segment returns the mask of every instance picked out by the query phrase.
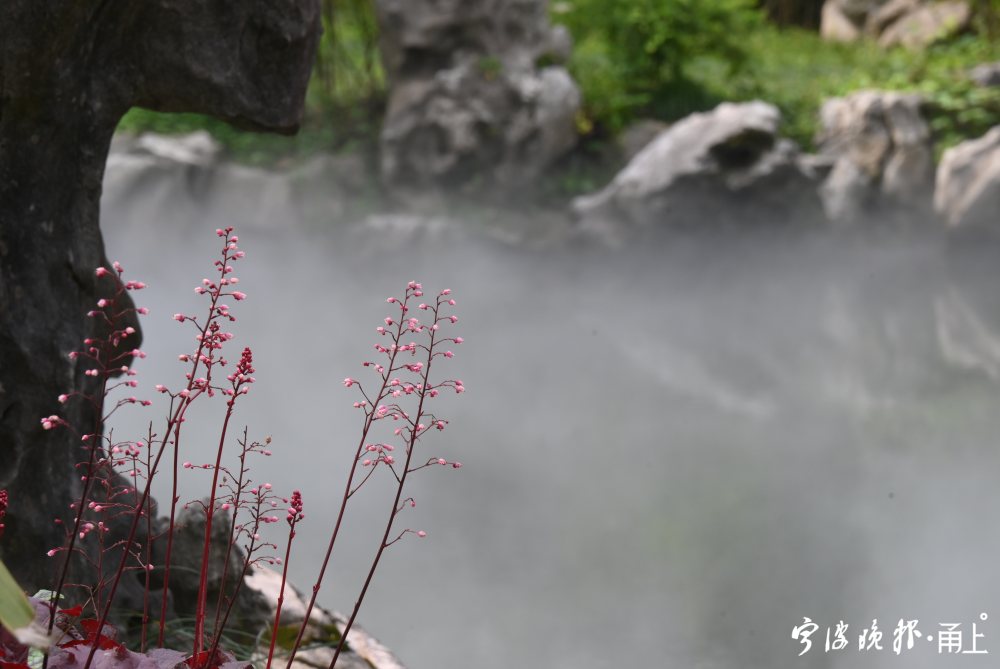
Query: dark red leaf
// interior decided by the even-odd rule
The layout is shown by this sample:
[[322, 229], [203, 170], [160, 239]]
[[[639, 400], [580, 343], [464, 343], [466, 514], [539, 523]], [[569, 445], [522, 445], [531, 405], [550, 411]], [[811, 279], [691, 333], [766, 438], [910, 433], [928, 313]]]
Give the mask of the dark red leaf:
[[[121, 651], [125, 649], [123, 644], [103, 635], [99, 635], [96, 640], [96, 644], [98, 648], [103, 650], [114, 649]], [[60, 644], [59, 647], [66, 649], [81, 646], [90, 646], [95, 644], [95, 639], [89, 636], [87, 639], [76, 639]]]
[[94, 635], [98, 630], [98, 625], [99, 621], [95, 619], [85, 619], [78, 622], [78, 626], [84, 630], [88, 635]]

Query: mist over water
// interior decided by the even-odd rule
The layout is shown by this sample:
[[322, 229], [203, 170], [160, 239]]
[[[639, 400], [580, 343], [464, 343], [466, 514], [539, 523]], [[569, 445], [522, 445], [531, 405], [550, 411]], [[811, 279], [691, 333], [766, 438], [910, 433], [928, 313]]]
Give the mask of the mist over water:
[[[389, 550], [362, 611], [360, 622], [413, 669], [676, 667], [730, 669], [988, 666], [1000, 647], [998, 436], [1000, 432], [1000, 318], [995, 297], [1000, 275], [931, 237], [839, 238], [818, 232], [651, 239], [613, 249], [508, 244], [488, 235], [450, 227], [410, 230], [372, 225], [306, 230], [275, 221], [209, 220], [178, 215], [165, 202], [121, 210], [107, 205], [103, 217], [108, 255], [150, 286], [138, 299], [153, 312], [143, 321], [147, 359], [136, 365], [147, 397], [156, 382], [177, 385], [184, 371], [175, 356], [190, 349], [194, 332], [171, 321], [174, 312], [201, 313], [201, 302], [191, 289], [212, 269], [219, 226], [234, 224], [247, 257], [236, 271], [249, 300], [234, 305], [236, 346], [252, 346], [258, 380], [236, 417], [254, 439], [272, 435], [275, 455], [254, 471], [281, 491], [303, 490], [307, 518], [297, 537], [290, 569], [297, 587], [308, 591], [319, 565], [362, 421], [340, 380], [362, 374], [389, 296], [418, 279], [429, 292], [451, 287], [458, 302], [456, 332], [466, 339], [449, 367], [469, 392], [442, 398], [437, 410], [452, 421], [450, 429], [426, 442], [425, 453], [463, 461], [462, 470], [429, 469], [412, 481], [417, 507], [404, 518], [429, 536], [404, 540]], [[321, 598], [325, 606], [350, 611], [390, 504], [387, 485], [375, 485], [355, 500]], [[892, 632], [900, 618], [919, 619], [921, 632], [937, 634], [939, 623], [961, 622], [969, 646], [974, 621], [990, 656], [948, 657], [924, 639], [902, 659], [892, 654]], [[183, 460], [210, 461], [222, 403], [190, 420]], [[133, 411], [116, 424], [118, 437], [145, 434], [145, 422], [163, 415]], [[806, 657], [790, 632], [806, 615], [821, 626]], [[881, 651], [858, 652], [857, 635], [875, 619], [885, 635]], [[849, 650], [823, 653], [825, 629], [848, 622]], [[204, 494], [208, 478], [185, 475], [182, 499]]]

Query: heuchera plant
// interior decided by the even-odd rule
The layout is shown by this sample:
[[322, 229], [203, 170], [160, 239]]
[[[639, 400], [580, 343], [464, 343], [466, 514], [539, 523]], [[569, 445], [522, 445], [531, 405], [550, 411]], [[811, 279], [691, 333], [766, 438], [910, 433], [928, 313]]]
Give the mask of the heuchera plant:
[[[174, 314], [174, 320], [194, 330], [194, 349], [178, 357], [186, 369], [182, 384], [154, 386], [169, 402], [162, 428], [134, 441], [116, 441], [106, 427], [115, 412], [129, 405], [149, 406], [152, 401], [127, 394], [139, 386], [131, 361], [146, 355], [127, 344], [136, 331], [122, 323], [149, 310], [130, 306], [125, 294], [146, 288], [141, 281], [126, 280], [120, 264], [95, 269], [97, 278], [110, 286], [88, 317], [100, 320], [103, 336], [85, 339], [82, 348], [69, 354], [94, 381], [95, 390], [62, 394], [58, 402], [90, 402], [98, 417], [92, 426], [73, 425], [55, 414], [41, 419], [42, 428], [72, 430], [80, 440], [83, 457], [79, 465], [82, 492], [65, 520], [56, 520], [65, 528], [65, 543], [48, 551], [49, 558], [62, 558], [53, 590], [31, 598], [36, 611], [35, 629], [42, 628], [41, 662], [29, 664], [28, 635], [0, 631], [0, 669], [69, 669], [173, 668], [184, 662], [192, 669], [212, 669], [236, 662], [221, 642], [245, 576], [261, 564], [282, 565], [281, 585], [269, 631], [266, 669], [274, 663], [293, 540], [304, 517], [303, 494], [296, 489], [287, 499], [273, 493], [271, 483], [256, 484], [250, 476], [250, 456], [271, 456], [271, 439], [252, 441], [245, 430], [233, 440], [231, 426], [237, 404], [255, 382], [252, 350], [243, 347], [235, 366], [224, 355], [233, 337], [225, 327], [236, 319], [226, 301], [246, 300], [233, 266], [245, 256], [231, 227], [215, 231], [223, 243], [211, 277], [194, 289], [208, 300], [202, 315]], [[428, 300], [420, 283], [410, 282], [401, 296], [386, 299], [393, 311], [377, 329], [376, 356], [362, 363], [369, 379], [344, 378], [343, 385], [359, 394], [353, 406], [363, 415], [361, 432], [321, 566], [293, 646], [280, 654], [289, 668], [300, 648], [351, 499], [380, 470], [395, 479], [395, 492], [385, 518], [385, 528], [329, 667], [334, 669], [385, 550], [409, 534], [424, 538], [425, 532], [401, 526], [400, 515], [416, 504], [405, 488], [411, 474], [429, 467], [461, 468], [461, 463], [417, 454], [418, 445], [432, 433], [445, 430], [450, 422], [431, 410], [432, 401], [443, 392], [463, 393], [464, 385], [456, 379], [438, 380], [432, 373], [463, 340], [445, 330], [459, 320], [450, 310], [456, 304], [447, 288]], [[186, 469], [211, 471], [212, 481], [206, 499], [185, 504], [203, 510], [204, 530], [191, 648], [166, 650], [167, 599], [178, 515], [177, 477]], [[185, 418], [194, 401], [223, 397], [225, 408], [212, 462], [196, 463], [181, 460]], [[138, 649], [128, 650], [109, 621], [124, 573], [138, 572], [144, 588]], [[171, 495], [166, 529], [157, 533], [150, 490], [161, 470], [170, 477]], [[280, 547], [260, 537], [263, 527], [280, 521], [274, 511], [284, 504], [288, 531], [283, 559], [275, 556]], [[221, 559], [223, 587], [214, 602], [209, 602], [208, 566]], [[221, 521], [229, 534], [224, 556], [213, 550], [213, 525]], [[83, 564], [95, 575], [91, 580], [69, 580], [72, 563]], [[160, 572], [163, 587], [158, 611], [153, 611], [153, 570]], [[228, 467], [223, 456], [231, 440], [239, 447], [238, 466]], [[0, 491], [0, 537], [7, 506], [18, 504]], [[241, 573], [227, 580], [234, 553], [243, 555]], [[154, 564], [154, 542], [164, 541], [163, 565]], [[124, 389], [126, 397], [110, 400]]]

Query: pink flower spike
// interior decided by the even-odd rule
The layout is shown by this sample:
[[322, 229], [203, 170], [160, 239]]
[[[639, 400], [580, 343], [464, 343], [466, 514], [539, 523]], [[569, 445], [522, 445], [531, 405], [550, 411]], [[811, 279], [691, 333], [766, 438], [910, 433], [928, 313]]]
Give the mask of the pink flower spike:
[[349, 377], [348, 377], [344, 379], [343, 384], [344, 386], [349, 388], [353, 386], [357, 381]]
[[58, 402], [62, 404], [66, 403], [68, 399], [68, 395], [64, 394], [62, 394], [58, 396]]
[[233, 298], [238, 301], [244, 300], [246, 298], [246, 294], [242, 292], [238, 291], [234, 291], [232, 294]]
[[177, 313], [175, 314], [174, 314], [172, 318], [177, 321], [182, 323], [185, 321], [185, 317], [183, 314]]
[[143, 315], [148, 315], [149, 313], [149, 309], [145, 307], [140, 307], [136, 310], [138, 314]]
[[442, 290], [440, 294], [440, 295], [445, 296], [446, 296], [452, 293], [451, 289], [447, 288], [443, 290]]
[[459, 462], [455, 462], [451, 464], [454, 469], [458, 469], [462, 467], [462, 464]]
[[103, 277], [109, 274], [109, 271], [104, 267], [97, 267], [95, 271], [96, 276], [99, 277]]
[[454, 343], [458, 344], [462, 344], [464, 341], [465, 340], [461, 337], [455, 337], [454, 339]]
[[416, 533], [418, 537], [423, 538], [427, 536], [427, 534], [425, 531], [421, 530]]

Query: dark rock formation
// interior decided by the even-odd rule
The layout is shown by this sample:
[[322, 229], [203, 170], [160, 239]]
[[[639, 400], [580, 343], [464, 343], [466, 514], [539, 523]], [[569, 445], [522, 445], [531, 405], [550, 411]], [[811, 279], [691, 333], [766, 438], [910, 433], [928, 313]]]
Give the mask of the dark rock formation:
[[532, 183], [539, 174], [572, 147], [577, 139], [574, 120], [581, 101], [579, 91], [564, 67], [554, 64], [568, 55], [568, 33], [549, 25], [545, 0], [376, 0], [382, 36], [380, 44], [389, 83], [389, 101], [381, 139], [382, 173], [389, 186], [446, 186], [480, 190], [520, 188]]
[[[318, 32], [317, 0], [227, 0], [208, 3], [168, 0], [123, 3], [106, 0], [5, 0], [0, 6], [0, 487], [11, 491], [2, 556], [26, 589], [49, 585], [55, 561], [44, 558], [45, 548], [62, 544], [64, 534], [52, 524], [53, 515], [65, 513], [80, 484], [74, 465], [81, 457], [78, 441], [66, 430], [42, 431], [39, 418], [57, 412], [56, 396], [70, 389], [88, 390], [87, 377], [66, 357], [93, 329], [84, 316], [109, 285], [99, 285], [93, 270], [106, 262], [97, 214], [105, 162], [112, 134], [121, 116], [134, 104], [166, 111], [191, 111], [211, 114], [248, 128], [290, 133], [297, 129]], [[96, 416], [78, 401], [61, 414], [85, 432]]]

